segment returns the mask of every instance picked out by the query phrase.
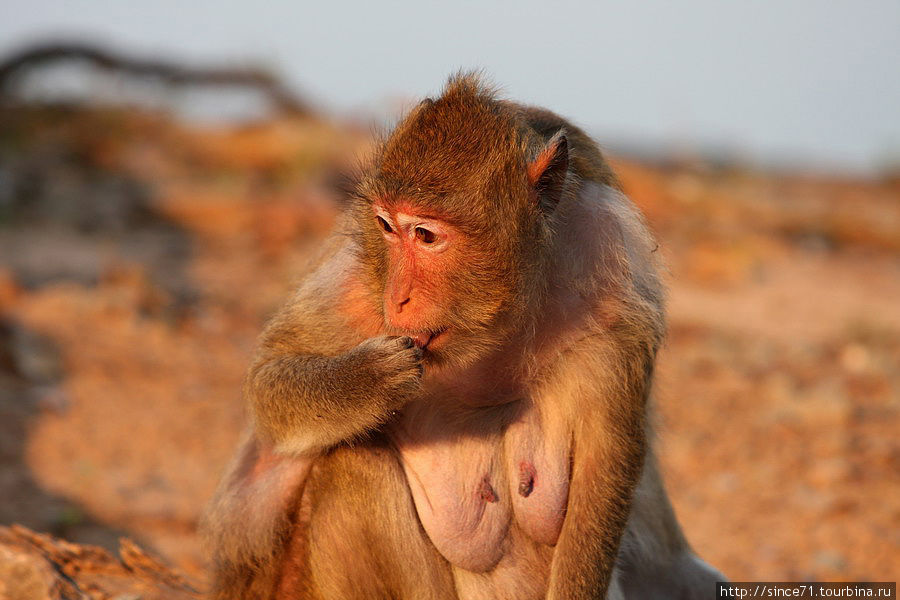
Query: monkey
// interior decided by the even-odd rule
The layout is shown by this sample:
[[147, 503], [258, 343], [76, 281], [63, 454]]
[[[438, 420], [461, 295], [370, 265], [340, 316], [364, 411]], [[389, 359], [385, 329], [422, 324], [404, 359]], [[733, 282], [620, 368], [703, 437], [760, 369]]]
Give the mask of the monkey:
[[205, 515], [204, 527], [213, 555], [212, 596], [217, 599], [470, 599], [707, 598], [722, 575], [695, 556], [682, 534], [661, 481], [652, 448], [650, 399], [655, 359], [665, 334], [664, 295], [653, 238], [597, 145], [583, 130], [552, 112], [507, 101], [477, 73], [459, 73], [451, 77], [440, 95], [417, 104], [378, 145], [376, 153], [350, 182], [338, 225], [289, 301], [266, 325], [243, 386], [251, 424]]

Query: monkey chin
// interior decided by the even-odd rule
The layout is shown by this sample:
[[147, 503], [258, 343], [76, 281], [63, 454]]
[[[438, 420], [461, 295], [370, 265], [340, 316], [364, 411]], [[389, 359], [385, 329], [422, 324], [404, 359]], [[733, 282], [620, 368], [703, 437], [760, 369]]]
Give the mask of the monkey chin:
[[423, 363], [426, 369], [426, 375], [440, 378], [447, 377], [456, 377], [465, 370], [489, 358], [496, 348], [495, 344], [485, 343], [484, 339], [466, 332], [452, 330], [432, 340], [425, 349], [423, 353]]
[[423, 350], [422, 359], [427, 371], [432, 374], [445, 373], [452, 373], [465, 368], [482, 358], [486, 349], [476, 340], [471, 339], [464, 333], [444, 328], [434, 332], [427, 332], [415, 335], [409, 335], [417, 346]]

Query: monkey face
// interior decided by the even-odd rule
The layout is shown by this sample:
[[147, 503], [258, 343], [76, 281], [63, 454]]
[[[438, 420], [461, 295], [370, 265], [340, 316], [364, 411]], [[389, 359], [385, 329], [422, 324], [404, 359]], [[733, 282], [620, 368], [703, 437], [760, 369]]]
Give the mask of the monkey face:
[[[447, 218], [403, 202], [374, 202], [369, 223], [377, 229], [381, 239], [380, 300], [386, 328], [394, 334], [411, 336], [416, 344], [425, 351], [426, 360], [432, 363], [465, 363], [479, 355], [481, 333], [489, 331], [496, 333], [499, 317], [513, 292], [509, 285], [508, 269], [502, 267], [494, 252], [489, 254], [476, 243], [467, 229]], [[494, 255], [495, 261], [484, 260]]]
[[426, 346], [432, 336], [427, 335], [442, 330], [440, 303], [435, 301], [440, 295], [441, 281], [453, 266], [455, 246], [461, 236], [455, 228], [441, 220], [407, 212], [377, 204], [374, 208], [375, 220], [379, 225], [386, 244], [388, 262], [383, 301], [383, 309], [386, 321], [390, 327], [409, 333], [421, 347]]
[[473, 361], [490, 348], [502, 345], [516, 329], [525, 330], [524, 315], [538, 314], [535, 304], [547, 279], [544, 265], [553, 232], [547, 221], [562, 196], [568, 170], [568, 147], [562, 131], [547, 137], [528, 128], [515, 111], [500, 110], [489, 94], [469, 93], [462, 89], [434, 101], [423, 101], [379, 147], [371, 163], [355, 183], [350, 194], [361, 261], [367, 271], [387, 332], [411, 336], [425, 351], [427, 362], [458, 365]]

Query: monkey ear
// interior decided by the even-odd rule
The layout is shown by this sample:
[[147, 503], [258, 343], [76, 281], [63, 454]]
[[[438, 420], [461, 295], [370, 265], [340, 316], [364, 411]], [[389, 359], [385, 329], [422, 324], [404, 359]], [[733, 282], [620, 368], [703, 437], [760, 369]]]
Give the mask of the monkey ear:
[[569, 159], [568, 144], [564, 131], [560, 130], [550, 138], [546, 145], [527, 166], [527, 173], [529, 182], [536, 192], [542, 210], [548, 214], [554, 210], [561, 197], [562, 190], [567, 176]]

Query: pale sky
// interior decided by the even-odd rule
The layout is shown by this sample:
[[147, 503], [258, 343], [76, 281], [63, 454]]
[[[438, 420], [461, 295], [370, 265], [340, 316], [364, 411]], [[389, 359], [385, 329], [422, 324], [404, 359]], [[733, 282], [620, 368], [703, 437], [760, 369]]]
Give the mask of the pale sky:
[[870, 171], [887, 161], [900, 162], [900, 0], [732, 0], [581, 2], [518, 0], [514, 2], [424, 2], [261, 1], [257, 2], [140, 0], [0, 0], [0, 53], [26, 42], [55, 35], [113, 43], [130, 52], [149, 52], [194, 63], [262, 63], [272, 67], [321, 106], [337, 114], [383, 110], [386, 99], [437, 93], [448, 74], [460, 68], [482, 67], [510, 98], [549, 107], [586, 128], [603, 142], [633, 143], [652, 148], [711, 146], [737, 150], [750, 161], [774, 164], [788, 161], [826, 169]]

